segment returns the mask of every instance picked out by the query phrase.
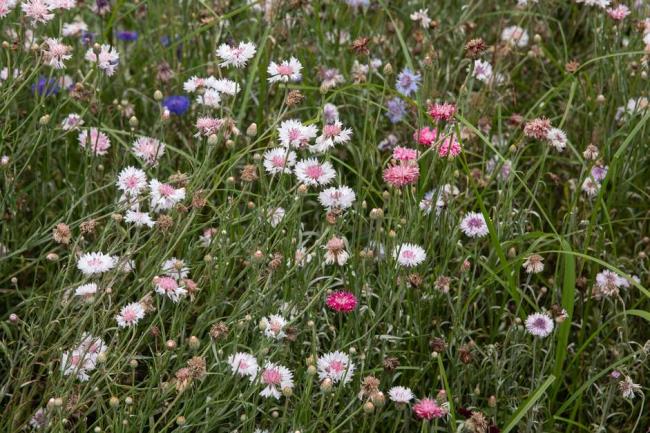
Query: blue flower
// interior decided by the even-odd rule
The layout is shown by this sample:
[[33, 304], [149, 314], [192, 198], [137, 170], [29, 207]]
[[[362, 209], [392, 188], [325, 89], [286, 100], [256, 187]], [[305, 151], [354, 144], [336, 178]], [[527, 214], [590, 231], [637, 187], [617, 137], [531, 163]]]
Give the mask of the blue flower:
[[59, 92], [60, 88], [57, 82], [54, 78], [47, 78], [44, 76], [40, 76], [37, 81], [31, 87], [33, 95], [40, 96], [42, 95], [47, 96], [55, 95]]
[[135, 31], [120, 31], [118, 32], [117, 33], [117, 38], [120, 40], [129, 42], [136, 41], [138, 38], [138, 33]]
[[190, 104], [190, 100], [187, 96], [181, 95], [177, 95], [164, 98], [163, 102], [163, 106], [171, 113], [177, 115], [181, 115], [185, 113], [189, 108]]
[[[172, 43], [173, 42], [171, 38], [168, 35], [164, 35], [160, 37], [160, 42], [165, 48], [169, 47]], [[177, 46], [176, 51], [177, 58], [180, 60], [182, 59], [182, 55], [183, 45], [182, 43]], [[175, 38], [176, 41], [179, 41], [180, 39], [177, 34]]]
[[392, 123], [398, 123], [403, 119], [406, 114], [406, 105], [403, 100], [398, 97], [395, 97], [387, 101], [386, 105], [387, 111], [386, 115]]
[[94, 43], [96, 35], [94, 33], [86, 31], [82, 31], [81, 36], [81, 40], [83, 45], [86, 46], [90, 46]]
[[398, 92], [406, 96], [409, 96], [413, 93], [417, 91], [420, 84], [421, 79], [421, 75], [412, 71], [408, 68], [404, 68], [397, 78], [396, 84], [396, 88]]

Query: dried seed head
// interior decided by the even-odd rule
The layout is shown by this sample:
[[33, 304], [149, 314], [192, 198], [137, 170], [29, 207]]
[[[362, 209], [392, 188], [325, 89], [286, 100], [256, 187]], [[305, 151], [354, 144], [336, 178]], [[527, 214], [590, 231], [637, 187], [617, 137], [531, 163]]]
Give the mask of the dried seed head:
[[465, 48], [466, 56], [470, 58], [477, 58], [487, 50], [488, 46], [482, 38], [475, 38], [466, 43]]
[[71, 232], [69, 226], [63, 223], [59, 223], [53, 230], [53, 239], [58, 243], [66, 245], [70, 243], [71, 237]]
[[217, 340], [224, 338], [228, 335], [229, 329], [226, 323], [224, 322], [218, 322], [214, 324], [213, 324], [209, 332], [212, 339]]
[[298, 105], [303, 101], [304, 97], [302, 93], [298, 90], [292, 90], [287, 94], [286, 101], [286, 105], [289, 107], [294, 107]]

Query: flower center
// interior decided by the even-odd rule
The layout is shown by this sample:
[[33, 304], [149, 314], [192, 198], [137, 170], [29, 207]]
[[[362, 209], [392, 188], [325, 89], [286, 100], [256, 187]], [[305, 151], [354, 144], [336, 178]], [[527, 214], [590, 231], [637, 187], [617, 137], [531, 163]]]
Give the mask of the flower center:
[[288, 76], [292, 74], [293, 73], [293, 69], [288, 65], [279, 65], [277, 69], [279, 75], [284, 75]]
[[265, 384], [270, 385], [279, 385], [281, 381], [281, 376], [280, 372], [276, 369], [268, 369], [263, 372], [262, 376], [262, 380]]
[[324, 171], [320, 165], [313, 165], [306, 168], [305, 172], [308, 178], [317, 179], [321, 177], [324, 173]]

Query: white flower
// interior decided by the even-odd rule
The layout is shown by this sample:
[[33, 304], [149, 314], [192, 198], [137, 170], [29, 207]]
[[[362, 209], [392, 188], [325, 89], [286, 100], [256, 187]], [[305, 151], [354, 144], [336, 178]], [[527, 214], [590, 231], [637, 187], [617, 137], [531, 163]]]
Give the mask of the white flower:
[[312, 260], [313, 256], [311, 253], [308, 253], [306, 248], [305, 247], [301, 247], [297, 249], [296, 250], [294, 254], [294, 260], [295, 264], [299, 267], [303, 267]]
[[2, 18], [9, 14], [15, 7], [17, 2], [17, 0], [1, 0], [0, 3], [0, 18]]
[[423, 248], [417, 245], [408, 243], [404, 243], [394, 249], [393, 256], [401, 266], [408, 267], [414, 267], [422, 263], [426, 258], [426, 254]]
[[290, 81], [299, 81], [301, 78], [302, 65], [296, 58], [292, 57], [288, 61], [286, 60], [279, 63], [279, 64], [271, 60], [267, 71], [269, 75], [268, 81], [271, 83], [278, 82], [282, 82], [286, 83]]
[[624, 380], [619, 382], [618, 386], [622, 396], [627, 399], [634, 399], [637, 393], [642, 394], [642, 388], [640, 384], [635, 384], [629, 376], [625, 376]]
[[77, 268], [85, 275], [89, 276], [106, 272], [114, 268], [117, 263], [117, 258], [113, 256], [110, 256], [101, 252], [94, 252], [90, 253], [86, 253], [80, 256], [77, 261]]
[[172, 257], [164, 262], [162, 266], [162, 271], [165, 275], [173, 277], [177, 279], [183, 279], [189, 277], [189, 269], [183, 260]]
[[256, 358], [252, 355], [248, 353], [239, 352], [229, 356], [227, 361], [231, 369], [233, 374], [237, 374], [243, 377], [249, 377], [250, 380], [253, 381], [257, 375], [259, 369], [258, 364]]
[[210, 87], [218, 92], [233, 96], [237, 94], [240, 90], [240, 86], [234, 81], [227, 79], [216, 79], [208, 84]]
[[325, 123], [330, 124], [334, 123], [339, 120], [339, 114], [338, 109], [335, 105], [330, 103], [326, 103], [323, 107], [322, 111], [323, 119]]
[[343, 210], [352, 206], [356, 198], [355, 192], [350, 188], [345, 185], [337, 188], [331, 187], [326, 189], [319, 194], [318, 199], [321, 204], [328, 210], [336, 209]]
[[271, 175], [283, 173], [291, 173], [291, 167], [295, 166], [296, 158], [296, 153], [285, 148], [281, 147], [268, 150], [264, 154], [264, 159], [263, 164], [267, 173], [271, 174]]
[[254, 57], [256, 50], [255, 44], [248, 42], [241, 42], [236, 46], [232, 46], [225, 44], [220, 45], [217, 49], [216, 54], [219, 58], [223, 60], [219, 65], [223, 67], [232, 66], [239, 68], [246, 66], [247, 62]]
[[273, 397], [273, 398], [278, 399], [282, 396], [281, 391], [285, 389], [291, 389], [294, 387], [293, 376], [289, 369], [281, 365], [273, 363], [267, 361], [260, 375], [260, 382], [266, 387], [260, 392], [260, 396], [267, 398]]
[[72, 55], [70, 54], [72, 47], [61, 43], [60, 39], [52, 38], [46, 38], [44, 42], [43, 48], [47, 47], [48, 48], [43, 50], [43, 58], [46, 64], [53, 67], [55, 69], [64, 69], [65, 67], [64, 61], [71, 59]]
[[145, 311], [142, 305], [138, 302], [134, 302], [127, 305], [122, 308], [116, 318], [119, 327], [123, 328], [137, 325], [137, 324], [145, 315]]
[[271, 315], [267, 317], [269, 318], [264, 317], [260, 322], [260, 327], [263, 328], [263, 332], [265, 336], [278, 340], [280, 340], [286, 337], [285, 326], [286, 328], [287, 323], [286, 319], [279, 315]]
[[322, 134], [316, 138], [315, 145], [311, 146], [310, 151], [318, 153], [322, 153], [332, 148], [337, 144], [345, 143], [349, 141], [352, 134], [352, 130], [348, 128], [344, 128], [341, 122], [337, 120], [333, 123], [326, 124], [323, 128]]
[[276, 207], [278, 208], [269, 209], [267, 213], [268, 220], [271, 226], [275, 227], [280, 224], [285, 215], [285, 209], [281, 207]]
[[299, 181], [307, 185], [327, 185], [333, 180], [336, 174], [330, 162], [326, 161], [321, 163], [316, 158], [310, 158], [297, 162], [295, 167], [294, 172]]
[[344, 266], [347, 262], [349, 258], [349, 253], [345, 250], [346, 246], [346, 241], [338, 237], [334, 236], [327, 243], [323, 248], [326, 250], [325, 257], [325, 263], [329, 265], [330, 264], [336, 264], [340, 266]]
[[428, 9], [420, 9], [410, 15], [410, 19], [413, 21], [417, 22], [419, 21], [422, 28], [429, 28], [430, 25], [432, 20], [429, 18], [428, 13]]
[[86, 53], [85, 58], [86, 60], [97, 64], [99, 68], [105, 72], [107, 76], [112, 76], [115, 72], [119, 64], [119, 54], [115, 48], [103, 43], [101, 47], [99, 54], [96, 54], [93, 48], [90, 48]]
[[586, 6], [594, 6], [599, 7], [604, 9], [605, 8], [609, 6], [610, 2], [610, 0], [576, 0], [576, 3], [582, 3]]
[[550, 128], [547, 134], [546, 138], [555, 149], [560, 152], [563, 151], [567, 144], [568, 139], [567, 138], [566, 133], [562, 130], [558, 128]]
[[438, 190], [433, 190], [426, 193], [423, 198], [419, 203], [419, 207], [425, 215], [429, 215], [435, 206], [436, 212], [436, 216], [440, 211], [445, 206], [445, 202], [442, 198], [442, 194], [438, 194]]
[[[48, 426], [49, 421], [47, 412], [45, 408], [39, 408], [33, 415], [28, 424], [34, 429], [42, 429]], [[0, 15], [2, 10], [1, 1], [0, 3]]]
[[98, 287], [97, 284], [93, 283], [87, 283], [89, 284], [85, 284], [78, 286], [75, 290], [75, 295], [87, 298], [92, 297], [98, 291]]
[[[615, 116], [615, 120], [620, 120], [624, 117], [632, 116], [643, 113], [650, 105], [650, 101], [645, 97], [641, 97], [637, 98], [629, 98], [625, 106], [618, 107]], [[648, 38], [647, 44], [650, 44], [650, 38]], [[649, 32], [646, 37], [650, 34]]]
[[485, 61], [478, 59], [474, 61], [473, 76], [478, 80], [483, 82], [488, 83], [492, 80], [493, 74], [493, 69], [491, 64]]
[[486, 236], [489, 232], [487, 224], [484, 217], [481, 213], [471, 212], [467, 212], [464, 217], [460, 224], [460, 228], [464, 233], [468, 237], [480, 238]]
[[213, 228], [208, 228], [203, 231], [203, 233], [199, 238], [199, 239], [201, 243], [204, 247], [208, 247], [211, 245], [213, 238], [217, 231], [217, 229]]
[[526, 260], [522, 265], [527, 273], [541, 273], [544, 269], [543, 257], [534, 253], [533, 255], [529, 256]]
[[334, 383], [341, 383], [346, 384], [351, 381], [355, 370], [355, 365], [350, 360], [348, 355], [339, 351], [334, 351], [326, 354], [318, 358], [317, 364], [318, 374], [321, 381], [328, 378]]
[[149, 184], [149, 186], [151, 193], [151, 208], [155, 211], [165, 210], [173, 208], [176, 204], [185, 199], [185, 188], [175, 188], [171, 185], [159, 182], [157, 179], [152, 179]]
[[414, 395], [410, 388], [399, 386], [395, 386], [389, 389], [389, 398], [394, 402], [400, 404], [406, 404], [410, 402], [414, 397]]
[[63, 25], [62, 34], [64, 37], [78, 36], [84, 32], [88, 31], [88, 25], [82, 20], [78, 19], [70, 23], [66, 23]]
[[54, 9], [62, 9], [69, 10], [76, 7], [77, 6], [76, 1], [77, 0], [47, 0], [47, 4]]
[[604, 270], [596, 275], [596, 282], [593, 295], [598, 299], [605, 297], [610, 297], [617, 296], [619, 293], [621, 288], [627, 288], [630, 284], [628, 280], [609, 270]]
[[315, 125], [303, 125], [299, 120], [291, 119], [282, 122], [278, 128], [279, 138], [281, 145], [286, 147], [303, 148], [307, 147], [312, 139], [317, 136], [318, 130]]
[[87, 381], [89, 377], [88, 373], [96, 368], [98, 356], [106, 352], [107, 349], [105, 343], [100, 338], [96, 338], [89, 334], [84, 333], [80, 344], [73, 351], [67, 351], [62, 354], [61, 366], [61, 370], [64, 376], [75, 375], [80, 381]]
[[133, 210], [128, 210], [125, 215], [124, 222], [133, 224], [137, 227], [141, 227], [145, 226], [151, 228], [155, 225], [155, 224], [148, 212], [141, 212]]
[[503, 29], [501, 35], [501, 40], [511, 45], [520, 47], [524, 47], [528, 45], [529, 40], [529, 36], [526, 30], [518, 26], [514, 25]]
[[220, 106], [221, 98], [219, 92], [213, 89], [206, 89], [202, 95], [197, 96], [196, 100], [197, 104], [207, 106], [207, 107], [216, 108]]
[[118, 189], [131, 196], [136, 196], [146, 189], [147, 183], [146, 175], [144, 171], [131, 166], [128, 166], [119, 173], [117, 183]]
[[200, 88], [204, 88], [208, 86], [210, 82], [214, 81], [216, 79], [212, 76], [206, 78], [202, 78], [195, 76], [193, 76], [186, 80], [183, 85], [183, 89], [187, 92], [192, 93], [196, 91]]
[[539, 337], [546, 337], [551, 334], [554, 328], [554, 321], [548, 314], [544, 313], [535, 313], [527, 317], [525, 324], [526, 330], [532, 335]]
[[81, 116], [75, 113], [71, 113], [61, 122], [61, 126], [63, 130], [67, 131], [76, 129], [84, 124], [84, 122]]
[[601, 187], [600, 183], [598, 182], [589, 175], [584, 181], [581, 188], [584, 193], [589, 197], [593, 197], [597, 195]]

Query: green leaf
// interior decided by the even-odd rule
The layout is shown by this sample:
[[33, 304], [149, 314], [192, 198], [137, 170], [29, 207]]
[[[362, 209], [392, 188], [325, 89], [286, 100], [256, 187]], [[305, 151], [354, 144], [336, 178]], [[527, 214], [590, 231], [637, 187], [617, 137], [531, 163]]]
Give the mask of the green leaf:
[[[562, 297], [562, 306], [567, 312], [569, 319], [564, 321], [559, 327], [554, 370], [554, 375], [560, 379], [563, 375], [563, 371], [564, 361], [566, 360], [569, 335], [571, 327], [575, 301], [575, 285], [576, 279], [575, 258], [571, 253], [571, 248], [569, 244], [566, 240], [560, 239], [561, 248], [568, 253], [563, 255], [563, 274]], [[554, 388], [552, 395], [555, 396], [562, 382], [558, 381]]]
[[546, 390], [556, 379], [555, 375], [550, 375], [545, 381], [514, 413], [510, 420], [503, 429], [501, 433], [507, 433], [517, 426], [519, 422], [523, 417], [544, 394]]

